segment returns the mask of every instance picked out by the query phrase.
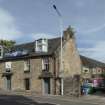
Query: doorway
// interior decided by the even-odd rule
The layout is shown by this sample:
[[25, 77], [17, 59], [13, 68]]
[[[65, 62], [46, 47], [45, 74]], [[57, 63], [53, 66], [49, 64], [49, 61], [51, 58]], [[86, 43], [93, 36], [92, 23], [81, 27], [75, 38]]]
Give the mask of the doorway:
[[27, 78], [25, 80], [25, 90], [30, 90], [30, 80], [31, 79]]
[[7, 90], [11, 90], [11, 76], [7, 76], [6, 79], [6, 84]]
[[44, 81], [44, 93], [46, 94], [50, 94], [50, 79], [49, 78], [45, 78]]

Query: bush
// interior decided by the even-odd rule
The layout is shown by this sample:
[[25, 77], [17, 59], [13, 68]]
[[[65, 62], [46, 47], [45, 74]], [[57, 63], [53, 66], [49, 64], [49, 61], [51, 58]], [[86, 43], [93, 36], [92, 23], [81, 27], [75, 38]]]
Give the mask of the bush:
[[92, 87], [89, 87], [89, 91], [88, 94], [93, 94], [95, 91], [96, 90]]

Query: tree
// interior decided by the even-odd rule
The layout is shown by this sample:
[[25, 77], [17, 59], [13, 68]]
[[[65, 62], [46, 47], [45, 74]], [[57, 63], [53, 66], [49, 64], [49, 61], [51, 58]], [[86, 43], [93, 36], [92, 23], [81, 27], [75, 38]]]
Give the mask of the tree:
[[101, 77], [105, 78], [105, 73], [104, 71], [101, 75]]
[[0, 46], [1, 45], [7, 48], [8, 49], [9, 49], [14, 46], [16, 42], [12, 40], [2, 40], [1, 38], [0, 42]]

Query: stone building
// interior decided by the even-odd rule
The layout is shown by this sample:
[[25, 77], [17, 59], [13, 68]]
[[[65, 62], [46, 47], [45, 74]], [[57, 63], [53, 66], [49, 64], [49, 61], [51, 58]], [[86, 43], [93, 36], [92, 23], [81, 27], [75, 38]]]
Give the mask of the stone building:
[[87, 78], [87, 79], [91, 78], [95, 78], [100, 77], [104, 72], [105, 74], [105, 63], [103, 63], [99, 61], [93, 59], [80, 55], [80, 57], [82, 64], [81, 75], [83, 78]]
[[76, 46], [74, 34], [72, 32], [70, 27], [64, 31], [64, 34], [62, 38], [63, 44], [63, 51], [62, 56], [63, 60], [62, 61], [63, 68], [61, 71], [61, 65], [60, 60], [61, 62], [60, 43], [61, 39], [60, 38], [46, 39], [40, 39], [36, 40], [33, 42], [17, 45], [16, 45], [7, 51], [3, 46], [0, 46], [0, 89], [4, 90], [20, 92], [28, 92], [38, 94], [53, 94], [60, 95], [58, 94], [66, 95], [77, 94], [77, 96], [80, 92], [80, 81], [81, 67], [81, 63], [79, 54]]

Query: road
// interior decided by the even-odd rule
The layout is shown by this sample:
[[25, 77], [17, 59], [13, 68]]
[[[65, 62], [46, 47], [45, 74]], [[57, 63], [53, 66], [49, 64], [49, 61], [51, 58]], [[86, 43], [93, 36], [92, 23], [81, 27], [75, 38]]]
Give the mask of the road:
[[40, 102], [44, 103], [42, 102], [50, 103], [58, 105], [105, 105], [105, 103], [101, 102], [100, 103], [95, 100], [96, 101], [86, 101], [80, 100], [76, 98], [69, 98], [71, 99], [67, 98], [69, 99], [64, 98], [60, 98], [51, 96], [52, 97], [48, 96], [49, 97], [43, 96], [39, 97], [37, 96], [33, 96], [35, 97], [31, 97], [31, 99], [36, 100], [38, 101], [36, 102]]
[[57, 98], [51, 97], [53, 96], [49, 97], [51, 96], [46, 97], [44, 96], [45, 97], [41, 96], [42, 97], [36, 96], [30, 96], [24, 97], [26, 96], [22, 96], [16, 95], [18, 96], [14, 95], [0, 95], [0, 105], [105, 105], [104, 103], [100, 103], [100, 104], [96, 102], [90, 102], [86, 101], [86, 102], [82, 100], [79, 100], [75, 98], [67, 99]]
[[0, 105], [53, 105], [51, 104], [43, 103], [39, 103], [32, 100], [23, 96], [7, 95], [0, 95]]

